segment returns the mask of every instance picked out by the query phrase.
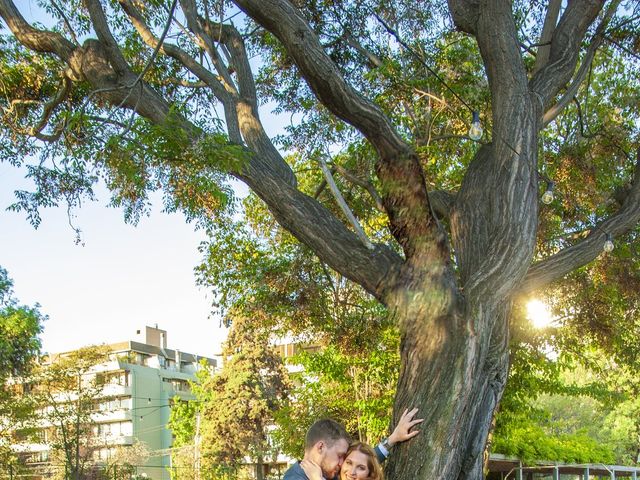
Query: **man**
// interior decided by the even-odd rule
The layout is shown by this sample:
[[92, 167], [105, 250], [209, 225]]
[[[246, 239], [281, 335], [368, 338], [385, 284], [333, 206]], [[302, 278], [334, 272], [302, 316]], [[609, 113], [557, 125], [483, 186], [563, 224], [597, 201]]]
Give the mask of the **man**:
[[[337, 477], [349, 446], [351, 438], [342, 425], [332, 419], [324, 419], [315, 422], [308, 430], [305, 439], [305, 450], [303, 459], [312, 462], [320, 467], [324, 478], [330, 480]], [[405, 410], [392, 434], [375, 448], [376, 455], [381, 463], [388, 456], [389, 450], [393, 445], [407, 440], [418, 434], [418, 430], [411, 430], [412, 427], [422, 422], [424, 419], [412, 419], [417, 412], [417, 408], [410, 411]], [[298, 461], [285, 472], [283, 480], [309, 480]]]

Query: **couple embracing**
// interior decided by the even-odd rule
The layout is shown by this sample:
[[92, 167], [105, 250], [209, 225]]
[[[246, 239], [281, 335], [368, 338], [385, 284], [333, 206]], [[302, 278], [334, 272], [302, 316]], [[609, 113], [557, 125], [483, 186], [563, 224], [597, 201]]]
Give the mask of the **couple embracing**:
[[283, 480], [383, 480], [381, 464], [388, 455], [391, 447], [396, 444], [407, 440], [418, 434], [418, 430], [410, 430], [423, 419], [414, 419], [418, 409], [414, 409], [410, 411], [405, 410], [392, 434], [377, 446], [373, 448], [361, 442], [351, 442], [351, 438], [342, 425], [330, 419], [319, 420], [312, 425], [307, 432], [305, 439], [305, 450], [303, 460], [293, 465], [285, 472]]

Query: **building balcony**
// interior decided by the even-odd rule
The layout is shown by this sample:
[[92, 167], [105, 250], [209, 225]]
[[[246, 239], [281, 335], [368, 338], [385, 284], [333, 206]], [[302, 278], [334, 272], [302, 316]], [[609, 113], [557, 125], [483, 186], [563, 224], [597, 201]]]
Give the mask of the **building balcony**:
[[132, 418], [131, 410], [127, 409], [117, 409], [119, 410], [107, 411], [98, 411], [92, 414], [92, 421], [96, 423], [103, 423], [119, 421], [124, 421], [131, 420]]
[[31, 453], [47, 451], [49, 450], [49, 446], [47, 444], [39, 443], [21, 443], [19, 444], [15, 444], [11, 446], [12, 450], [18, 453]]
[[131, 396], [131, 386], [126, 386], [115, 384], [104, 384], [102, 391], [102, 396], [109, 397], [114, 396]]
[[94, 445], [98, 445], [112, 447], [112, 446], [133, 445], [134, 441], [134, 437], [131, 435], [99, 435], [94, 438], [92, 442]]

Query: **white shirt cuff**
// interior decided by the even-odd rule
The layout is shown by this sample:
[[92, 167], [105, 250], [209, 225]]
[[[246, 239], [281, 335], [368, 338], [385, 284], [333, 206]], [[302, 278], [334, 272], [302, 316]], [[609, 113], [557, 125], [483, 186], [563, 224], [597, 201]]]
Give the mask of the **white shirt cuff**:
[[378, 446], [378, 448], [385, 458], [388, 457], [389, 453], [389, 451], [385, 448], [383, 443], [380, 443]]

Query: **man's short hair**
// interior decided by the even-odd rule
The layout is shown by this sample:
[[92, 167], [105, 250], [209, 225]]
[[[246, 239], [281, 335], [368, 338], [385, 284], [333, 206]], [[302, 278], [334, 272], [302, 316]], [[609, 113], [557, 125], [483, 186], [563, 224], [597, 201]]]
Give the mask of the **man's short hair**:
[[343, 426], [339, 423], [331, 419], [321, 419], [312, 424], [308, 430], [305, 439], [305, 451], [310, 449], [312, 447], [319, 441], [325, 441], [330, 448], [338, 440], [343, 439], [347, 441], [347, 443], [351, 443], [351, 438]]

